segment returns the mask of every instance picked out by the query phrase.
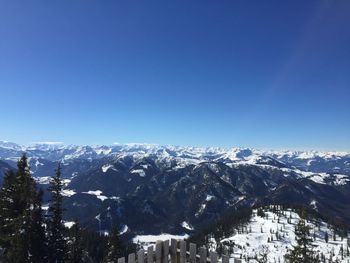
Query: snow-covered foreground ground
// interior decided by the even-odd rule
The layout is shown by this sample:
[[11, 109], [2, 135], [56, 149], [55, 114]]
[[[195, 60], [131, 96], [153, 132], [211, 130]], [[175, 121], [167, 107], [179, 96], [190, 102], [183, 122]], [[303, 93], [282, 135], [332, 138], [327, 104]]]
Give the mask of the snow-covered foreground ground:
[[[221, 245], [225, 254], [230, 254], [230, 262], [234, 263], [234, 258], [241, 258], [242, 262], [249, 262], [253, 263], [257, 262], [254, 258], [261, 258], [263, 254], [267, 254], [267, 262], [280, 263], [285, 262], [284, 256], [296, 245], [294, 229], [301, 217], [290, 209], [286, 210], [273, 212], [270, 208], [269, 210], [264, 210], [264, 216], [258, 216], [257, 210], [253, 210], [252, 216], [248, 224], [239, 226], [236, 230], [234, 235], [219, 241], [209, 237], [209, 242], [208, 246], [209, 250], [215, 251]], [[350, 258], [349, 252], [350, 246], [350, 238], [336, 235], [334, 240], [334, 232], [332, 227], [321, 221], [311, 220], [306, 223], [311, 227], [310, 236], [312, 240], [313, 252], [320, 255], [323, 254], [327, 262], [337, 262], [350, 263]], [[188, 235], [176, 235], [162, 234], [160, 235], [142, 235], [136, 236], [133, 240], [134, 243], [138, 243], [145, 249], [149, 246], [155, 244], [157, 240], [186, 239]], [[328, 242], [324, 239], [328, 234]]]
[[[294, 230], [296, 225], [300, 219], [299, 215], [289, 210], [283, 211], [281, 215], [271, 212], [265, 212], [265, 217], [261, 217], [257, 215], [257, 210], [254, 210], [249, 224], [244, 227], [244, 233], [238, 233], [228, 238], [219, 241], [226, 249], [230, 250], [231, 257], [242, 258], [242, 262], [257, 262], [252, 258], [261, 256], [264, 251], [267, 255], [268, 262], [285, 262], [284, 255], [296, 244]], [[306, 222], [312, 227], [310, 237], [313, 238], [314, 252], [324, 254], [328, 263], [331, 257], [333, 262], [350, 262], [350, 257], [347, 253], [348, 245], [348, 237], [342, 240], [340, 236], [336, 236], [336, 240], [334, 242], [333, 232], [324, 222], [320, 222], [317, 227], [313, 222]], [[217, 248], [218, 243], [212, 238], [210, 241], [209, 247], [214, 250]], [[324, 240], [327, 231], [329, 238], [328, 243]], [[341, 256], [341, 248], [343, 246], [344, 256]], [[278, 234], [279, 239], [275, 238]]]

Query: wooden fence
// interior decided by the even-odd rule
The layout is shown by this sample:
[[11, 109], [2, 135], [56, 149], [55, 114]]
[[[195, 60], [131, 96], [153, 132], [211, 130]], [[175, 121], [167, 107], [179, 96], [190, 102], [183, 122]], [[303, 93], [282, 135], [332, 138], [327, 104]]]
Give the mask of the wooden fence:
[[[187, 251], [187, 245], [186, 241], [182, 240], [179, 241], [172, 238], [169, 246], [169, 240], [165, 241], [157, 241], [156, 246], [149, 246], [146, 251], [143, 249], [139, 250], [135, 256], [135, 253], [129, 254], [127, 259], [127, 263], [220, 263], [229, 263], [229, 256], [225, 255], [222, 255], [222, 259], [219, 261], [218, 253], [211, 251], [208, 253], [206, 247], [200, 247], [197, 252], [197, 244], [190, 243]], [[126, 263], [126, 259], [124, 257], [118, 259], [118, 263]], [[241, 259], [234, 259], [234, 263], [241, 263]]]

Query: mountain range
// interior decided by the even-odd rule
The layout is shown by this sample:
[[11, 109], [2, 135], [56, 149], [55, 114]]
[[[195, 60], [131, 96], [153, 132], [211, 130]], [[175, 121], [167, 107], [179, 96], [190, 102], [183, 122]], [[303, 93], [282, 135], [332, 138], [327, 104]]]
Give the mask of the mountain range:
[[[116, 144], [108, 146], [89, 146], [67, 145], [60, 143], [37, 143], [29, 145], [21, 145], [10, 142], [0, 141], [0, 182], [8, 169], [16, 169], [16, 162], [23, 153], [27, 154], [33, 177], [45, 191], [59, 161], [62, 165], [62, 175], [65, 186], [64, 192], [65, 220], [69, 222], [78, 219], [84, 227], [107, 233], [113, 224], [118, 224], [121, 232], [126, 237], [132, 237], [136, 235], [168, 233], [173, 234], [191, 234], [216, 220], [229, 211], [244, 207], [252, 207], [261, 204], [286, 204], [307, 206], [335, 221], [350, 225], [350, 153], [345, 152], [266, 150], [242, 148], [207, 148], [168, 146], [145, 144]], [[45, 209], [51, 197], [46, 193], [44, 197]]]

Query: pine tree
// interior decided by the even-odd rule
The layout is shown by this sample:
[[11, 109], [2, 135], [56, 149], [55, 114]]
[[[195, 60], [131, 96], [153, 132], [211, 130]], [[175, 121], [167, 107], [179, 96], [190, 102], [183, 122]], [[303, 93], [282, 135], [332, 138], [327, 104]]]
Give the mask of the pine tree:
[[75, 221], [74, 225], [71, 227], [69, 236], [68, 247], [68, 257], [67, 262], [72, 263], [78, 263], [82, 262], [84, 252], [83, 249], [82, 242], [81, 229], [80, 229], [78, 221]]
[[117, 262], [118, 258], [122, 257], [123, 253], [123, 245], [121, 241], [120, 241], [118, 229], [115, 225], [112, 229], [112, 231], [108, 241], [108, 245], [107, 254], [105, 258], [105, 262], [108, 263], [112, 263]]
[[309, 236], [310, 234], [310, 226], [307, 226], [304, 219], [300, 219], [300, 220], [295, 229], [295, 232], [297, 244], [290, 253], [285, 256], [288, 262], [293, 263], [310, 263], [315, 262], [313, 256], [312, 250], [310, 249], [312, 240]]
[[0, 192], [0, 246], [5, 249], [4, 253], [6, 254], [11, 242], [11, 237], [15, 230], [15, 219], [19, 217], [21, 213], [17, 206], [19, 197], [19, 193], [18, 188], [16, 184], [16, 174], [12, 171], [8, 171], [4, 177], [3, 186]]
[[29, 231], [30, 233], [29, 247], [30, 255], [31, 262], [39, 263], [46, 262], [47, 256], [46, 258], [47, 252], [46, 238], [43, 217], [43, 213], [41, 205], [42, 200], [43, 192], [44, 191], [40, 190], [35, 201], [33, 208], [31, 212], [32, 213], [31, 218], [32, 218]]
[[[43, 262], [39, 260], [45, 255], [34, 255], [37, 251], [33, 248], [31, 243], [37, 231], [43, 231], [41, 209], [41, 204], [38, 200], [39, 196], [34, 179], [32, 178], [28, 164], [26, 155], [24, 154], [19, 160], [17, 164], [17, 173], [9, 172], [5, 177], [3, 187], [0, 192], [0, 221], [1, 245], [4, 249], [4, 257], [7, 262]], [[45, 243], [45, 236], [43, 235], [41, 242]], [[35, 223], [39, 222], [40, 226]]]
[[19, 192], [18, 195], [18, 201], [17, 205], [20, 213], [19, 217], [14, 220], [16, 229], [14, 233], [12, 238], [10, 248], [8, 252], [8, 258], [13, 262], [30, 262], [30, 249], [29, 245], [30, 241], [31, 210], [33, 209], [35, 197], [35, 192], [36, 192], [34, 179], [31, 177], [30, 170], [28, 164], [26, 155], [23, 155], [17, 164], [16, 185]]
[[66, 254], [66, 244], [64, 236], [64, 232], [65, 228], [63, 224], [62, 218], [63, 214], [63, 198], [62, 194], [63, 184], [61, 180], [61, 168], [59, 164], [55, 174], [51, 179], [49, 188], [48, 189], [51, 193], [51, 200], [48, 212], [49, 212], [49, 218], [47, 223], [48, 227], [48, 262], [57, 263], [63, 262]]

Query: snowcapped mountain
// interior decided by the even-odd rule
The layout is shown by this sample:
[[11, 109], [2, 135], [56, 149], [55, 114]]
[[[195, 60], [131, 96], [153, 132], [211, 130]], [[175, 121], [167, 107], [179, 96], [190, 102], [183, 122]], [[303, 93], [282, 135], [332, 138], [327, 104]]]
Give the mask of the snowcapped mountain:
[[4, 141], [0, 141], [0, 159], [15, 160], [25, 151], [29, 157], [36, 159], [40, 158], [55, 162], [60, 161], [67, 162], [77, 159], [98, 159], [106, 157], [127, 156], [132, 156], [135, 160], [149, 157], [153, 157], [165, 164], [175, 160], [185, 165], [192, 164], [197, 164], [204, 161], [214, 161], [226, 163], [241, 164], [267, 164], [280, 162], [279, 166], [287, 166], [299, 168], [304, 171], [317, 172], [329, 172], [350, 174], [350, 153], [344, 152], [299, 151], [275, 151], [277, 150], [266, 151], [244, 148], [234, 148], [228, 149], [211, 147], [207, 148], [168, 146], [162, 146], [151, 144], [116, 144], [109, 146], [88, 146], [66, 145], [60, 142], [44, 142], [34, 143], [27, 145], [19, 145], [15, 143]]
[[[58, 162], [62, 162], [62, 173], [66, 186], [65, 193], [66, 218], [69, 222], [77, 218], [87, 227], [101, 231], [108, 231], [113, 222], [117, 222], [122, 226], [129, 226], [124, 235], [145, 234], [157, 234], [164, 231], [173, 234], [191, 233], [203, 227], [210, 222], [217, 219], [228, 210], [240, 207], [250, 207], [257, 204], [281, 203], [302, 204], [309, 206], [336, 219], [350, 224], [350, 153], [305, 151], [265, 151], [253, 149], [237, 148], [230, 149], [163, 146], [148, 144], [116, 144], [108, 146], [87, 146], [67, 145], [60, 143], [37, 143], [25, 146], [7, 142], [0, 142], [0, 169], [5, 165], [15, 168], [17, 159], [25, 152], [28, 157], [32, 172], [38, 183], [45, 188], [48, 182], [48, 177], [53, 174]], [[183, 222], [190, 226], [185, 228]]]

